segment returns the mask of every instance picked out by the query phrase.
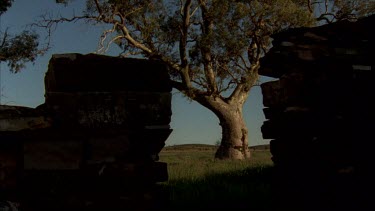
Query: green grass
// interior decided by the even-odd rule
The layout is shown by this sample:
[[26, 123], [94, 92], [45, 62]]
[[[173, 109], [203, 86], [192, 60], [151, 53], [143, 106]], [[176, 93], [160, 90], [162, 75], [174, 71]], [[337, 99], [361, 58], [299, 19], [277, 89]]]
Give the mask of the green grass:
[[252, 150], [252, 159], [248, 161], [223, 161], [214, 159], [215, 148], [211, 147], [203, 147], [197, 148], [191, 147], [188, 149], [164, 149], [160, 154], [160, 161], [168, 163], [169, 181], [162, 184], [164, 188], [169, 194], [169, 205], [171, 210], [196, 210], [217, 209], [226, 207], [230, 208], [264, 210], [269, 210], [270, 206], [270, 185], [272, 166], [271, 156], [268, 150]]

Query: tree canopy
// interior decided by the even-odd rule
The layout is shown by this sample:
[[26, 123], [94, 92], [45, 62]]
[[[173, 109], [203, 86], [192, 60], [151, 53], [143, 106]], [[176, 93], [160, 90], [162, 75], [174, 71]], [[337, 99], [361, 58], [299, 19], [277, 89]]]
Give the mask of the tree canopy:
[[222, 0], [210, 1], [157, 1], [153, 0], [139, 1], [107, 0], [109, 1], [87, 1], [86, 17], [95, 21], [111, 24], [113, 28], [103, 32], [99, 52], [103, 54], [110, 44], [115, 43], [123, 49], [122, 56], [139, 55], [148, 58], [161, 60], [169, 65], [172, 77], [183, 83], [176, 87], [191, 97], [197, 92], [217, 95], [241, 83], [252, 71], [251, 65], [255, 63], [270, 45], [269, 35], [280, 30], [292, 27], [311, 25], [313, 21], [311, 14], [299, 5], [299, 1], [285, 0], [279, 0], [271, 1], [267, 0], [247, 1]]
[[1, 15], [8, 10], [9, 7], [11, 7], [13, 0], [2, 0], [0, 3], [0, 15]]
[[[0, 31], [0, 62], [7, 62], [9, 67], [11, 71], [16, 72], [20, 71], [24, 67], [25, 63], [35, 61], [37, 55], [44, 52], [38, 48], [39, 44], [38, 39], [39, 36], [34, 32], [29, 31], [25, 30], [20, 33], [16, 35], [13, 35], [8, 32], [8, 29], [5, 29], [5, 31]], [[5, 0], [0, 2], [0, 18], [8, 9], [8, 8], [12, 6], [13, 0]]]

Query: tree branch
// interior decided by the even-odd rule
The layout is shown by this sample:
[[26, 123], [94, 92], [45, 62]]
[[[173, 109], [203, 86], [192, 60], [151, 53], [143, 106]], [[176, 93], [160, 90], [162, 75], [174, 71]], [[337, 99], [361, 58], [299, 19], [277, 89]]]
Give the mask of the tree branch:
[[135, 55], [139, 55], [143, 53], [140, 51], [136, 52], [138, 51], [130, 51], [126, 52], [124, 51], [120, 53], [119, 56], [120, 57], [125, 58], [131, 55], [134, 56]]
[[245, 102], [251, 87], [257, 82], [258, 78], [258, 70], [260, 66], [259, 62], [255, 63], [257, 64], [252, 64], [250, 69], [249, 72], [248, 70], [249, 74], [242, 78], [240, 83], [238, 83], [235, 89], [232, 93], [228, 98], [228, 103], [243, 103]]
[[48, 19], [44, 16], [42, 16], [42, 18], [43, 20], [37, 23], [30, 24], [32, 25], [30, 26], [35, 26], [43, 28], [51, 28], [55, 25], [65, 22], [75, 22], [81, 20], [97, 20], [97, 17], [95, 16], [83, 15], [85, 16], [75, 16], [71, 18], [69, 18], [61, 17], [57, 19]]
[[178, 90], [182, 93], [183, 93], [189, 97], [190, 99], [195, 100], [196, 100], [197, 97], [200, 96], [206, 95], [206, 93], [201, 91], [202, 90], [197, 89], [193, 87], [189, 87], [191, 88], [187, 89], [184, 83], [172, 80], [170, 81], [172, 86]]
[[7, 43], [8, 32], [8, 28], [7, 28], [4, 33], [4, 34], [0, 48], [6, 47], [5, 46], [6, 41]]
[[203, 87], [205, 89], [209, 88], [207, 86], [207, 82], [206, 84], [203, 80], [202, 82], [199, 78], [197, 79], [200, 81], [194, 80], [191, 81], [199, 86]]
[[[332, 13], [324, 13], [326, 14], [322, 14], [315, 20], [319, 21], [324, 20], [328, 23], [333, 23], [334, 19], [336, 19], [336, 15]], [[332, 16], [332, 19], [330, 20], [325, 16]]]
[[311, 0], [307, 0], [308, 10], [309, 8], [310, 13], [313, 13], [312, 5], [311, 4]]
[[224, 92], [230, 89], [231, 87], [231, 85], [236, 84], [238, 84], [234, 81], [232, 80], [228, 82], [226, 87], [223, 87], [220, 91], [219, 89], [220, 94], [222, 92]]
[[104, 43], [107, 38], [107, 35], [112, 33], [115, 32], [118, 25], [119, 24], [115, 23], [112, 28], [113, 29], [105, 30], [104, 30], [101, 36], [99, 44], [99, 49], [98, 47], [97, 53], [105, 53], [108, 49], [110, 44], [114, 42], [114, 41], [118, 39], [123, 38], [123, 36], [116, 36], [115, 38], [108, 42], [108, 43], [106, 46]]
[[199, 8], [199, 6], [197, 6], [190, 15], [190, 16], [194, 16], [194, 15]]
[[228, 68], [222, 67], [220, 64], [219, 67], [220, 68], [229, 74], [235, 83], [240, 83], [238, 80], [229, 69], [228, 71]]
[[187, 56], [186, 49], [188, 34], [188, 29], [190, 25], [190, 9], [192, 2], [191, 0], [187, 0], [184, 5], [182, 9], [182, 15], [183, 21], [180, 27], [181, 33], [179, 45], [179, 49], [181, 64], [181, 75], [183, 83], [185, 84], [188, 89], [192, 87], [190, 78], [189, 73], [188, 61]]
[[246, 69], [249, 69], [251, 67], [247, 66], [247, 65], [244, 57], [242, 56], [244, 55], [240, 55], [239, 57], [241, 60]]
[[151, 55], [153, 52], [148, 48], [144, 45], [134, 39], [130, 34], [128, 29], [125, 25], [121, 25], [123, 26], [120, 26], [120, 29], [123, 34], [125, 39], [131, 44], [135, 47], [140, 49], [146, 53], [146, 54]]
[[325, 0], [325, 14], [329, 13], [328, 12], [328, 0]]
[[107, 52], [112, 43], [116, 41], [117, 40], [121, 40], [119, 39], [125, 38], [121, 35], [120, 35], [118, 36], [117, 36], [111, 39], [107, 44], [105, 48], [104, 49], [104, 44], [103, 46], [100, 50], [99, 48], [97, 52], [99, 53], [103, 53], [102, 54]]
[[[203, 60], [205, 76], [207, 80], [210, 89], [208, 91], [211, 93], [217, 93], [217, 85], [215, 79], [215, 74], [213, 70], [212, 60], [211, 55], [211, 45], [208, 40], [208, 42], [202, 44], [205, 45], [201, 47], [201, 52], [203, 56]], [[212, 19], [209, 15], [208, 9], [206, 5], [204, 0], [199, 0], [200, 7], [202, 11], [203, 26], [202, 29], [201, 27], [203, 36], [209, 39], [209, 37], [212, 33], [213, 29], [213, 23]]]
[[99, 17], [97, 18], [101, 19], [102, 17], [103, 15], [104, 17], [104, 14], [99, 2], [99, 0], [95, 0], [95, 4], [98, 12], [99, 13]]

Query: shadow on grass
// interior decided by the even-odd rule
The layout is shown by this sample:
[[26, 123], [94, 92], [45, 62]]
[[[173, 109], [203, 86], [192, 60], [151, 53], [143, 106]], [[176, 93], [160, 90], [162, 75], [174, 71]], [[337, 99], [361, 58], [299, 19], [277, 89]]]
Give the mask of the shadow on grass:
[[273, 172], [273, 166], [256, 166], [247, 168], [243, 170], [234, 171], [222, 173], [208, 174], [201, 178], [192, 180], [191, 179], [171, 180], [166, 184], [161, 185], [165, 192], [169, 193], [168, 210], [200, 210], [223, 209], [239, 209], [241, 210], [250, 209], [258, 211], [265, 210], [271, 210], [271, 184]]

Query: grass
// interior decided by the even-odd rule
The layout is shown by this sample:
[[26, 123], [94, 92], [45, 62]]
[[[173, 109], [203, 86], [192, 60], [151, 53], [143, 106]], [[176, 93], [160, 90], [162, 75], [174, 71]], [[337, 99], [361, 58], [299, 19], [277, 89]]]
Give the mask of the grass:
[[271, 156], [268, 150], [252, 150], [252, 159], [247, 161], [223, 161], [214, 159], [215, 147], [190, 147], [180, 148], [166, 148], [160, 154], [160, 161], [168, 163], [168, 168], [169, 178], [168, 182], [162, 183], [163, 188], [169, 193], [169, 205], [171, 210], [201, 210], [227, 208], [264, 210], [269, 210], [270, 206], [270, 185], [272, 166]]

